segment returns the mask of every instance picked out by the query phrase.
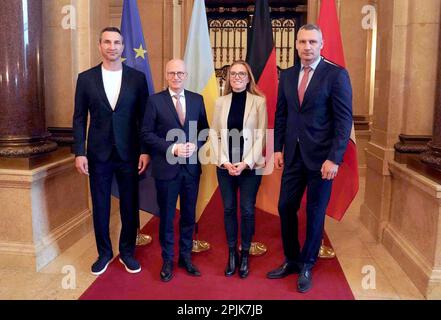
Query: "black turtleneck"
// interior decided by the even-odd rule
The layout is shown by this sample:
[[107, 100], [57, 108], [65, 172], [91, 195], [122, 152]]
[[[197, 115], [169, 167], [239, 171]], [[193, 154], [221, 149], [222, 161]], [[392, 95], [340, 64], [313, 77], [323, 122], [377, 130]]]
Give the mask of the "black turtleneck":
[[[232, 92], [232, 100], [227, 122], [229, 133], [232, 129], [236, 129], [240, 134], [240, 141], [238, 146], [236, 138], [236, 143], [230, 134], [229, 141], [229, 159], [231, 163], [236, 163], [242, 161], [243, 151], [243, 144], [244, 144], [242, 132], [243, 128], [243, 123], [245, 111], [246, 100], [247, 94], [247, 90], [240, 92]], [[233, 147], [233, 144], [237, 144]]]

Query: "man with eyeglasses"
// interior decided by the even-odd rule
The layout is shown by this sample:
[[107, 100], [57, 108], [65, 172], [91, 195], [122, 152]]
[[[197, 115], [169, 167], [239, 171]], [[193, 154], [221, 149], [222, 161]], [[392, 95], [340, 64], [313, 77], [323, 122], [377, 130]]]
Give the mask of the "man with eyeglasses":
[[165, 76], [168, 85], [167, 89], [149, 97], [147, 104], [142, 132], [143, 139], [151, 151], [152, 175], [155, 179], [157, 191], [157, 201], [160, 208], [160, 218], [159, 235], [162, 252], [163, 264], [160, 274], [161, 281], [167, 282], [171, 280], [173, 276], [174, 242], [174, 230], [173, 223], [178, 195], [180, 199], [180, 217], [179, 226], [180, 232], [178, 265], [185, 269], [187, 273], [193, 276], [200, 276], [200, 270], [191, 262], [192, 238], [194, 229], [196, 206], [201, 168], [197, 155], [197, 151], [206, 141], [198, 141], [199, 132], [208, 128], [208, 124], [203, 97], [196, 93], [184, 90], [184, 83], [187, 78], [186, 66], [183, 60], [173, 59], [167, 63]]

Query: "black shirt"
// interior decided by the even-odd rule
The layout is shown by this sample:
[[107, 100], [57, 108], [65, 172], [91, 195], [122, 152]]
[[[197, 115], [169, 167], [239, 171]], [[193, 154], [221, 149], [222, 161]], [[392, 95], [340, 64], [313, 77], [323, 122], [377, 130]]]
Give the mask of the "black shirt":
[[[243, 131], [243, 124], [246, 104], [247, 90], [240, 92], [232, 92], [232, 100], [228, 117], [227, 123], [229, 135], [229, 161], [234, 164], [242, 161], [243, 153], [243, 145], [244, 143], [242, 129]], [[238, 132], [241, 135], [237, 135]], [[233, 133], [236, 132], [236, 135]]]

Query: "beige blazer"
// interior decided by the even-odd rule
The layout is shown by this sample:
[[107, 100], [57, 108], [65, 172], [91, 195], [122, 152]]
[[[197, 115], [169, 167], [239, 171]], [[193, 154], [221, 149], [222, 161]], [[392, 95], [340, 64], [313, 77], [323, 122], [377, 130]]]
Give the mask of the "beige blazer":
[[[265, 166], [265, 159], [262, 154], [266, 140], [267, 118], [266, 100], [262, 97], [247, 92], [243, 126], [243, 137], [244, 141], [243, 152], [243, 157], [242, 161], [246, 163], [252, 169], [258, 169]], [[212, 155], [212, 159], [219, 168], [225, 163], [229, 161], [228, 134], [227, 123], [232, 100], [232, 93], [219, 97], [216, 101], [210, 136]]]

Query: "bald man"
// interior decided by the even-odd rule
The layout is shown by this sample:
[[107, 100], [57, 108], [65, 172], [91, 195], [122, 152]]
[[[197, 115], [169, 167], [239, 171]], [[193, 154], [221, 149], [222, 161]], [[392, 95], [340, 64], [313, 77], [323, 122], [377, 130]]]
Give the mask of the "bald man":
[[199, 270], [191, 262], [192, 238], [195, 222], [195, 214], [201, 168], [197, 155], [198, 149], [206, 142], [197, 140], [200, 131], [209, 128], [203, 98], [199, 94], [184, 90], [184, 83], [187, 77], [185, 62], [181, 60], [175, 59], [167, 62], [165, 76], [168, 85], [167, 89], [149, 97], [147, 104], [142, 132], [143, 141], [151, 148], [152, 175], [155, 179], [157, 191], [157, 201], [160, 208], [160, 225], [159, 235], [162, 252], [163, 264], [160, 275], [162, 281], [167, 282], [171, 280], [173, 276], [174, 242], [174, 230], [173, 223], [178, 195], [180, 199], [180, 215], [179, 228], [180, 232], [178, 265], [183, 268], [192, 276], [200, 276]]

